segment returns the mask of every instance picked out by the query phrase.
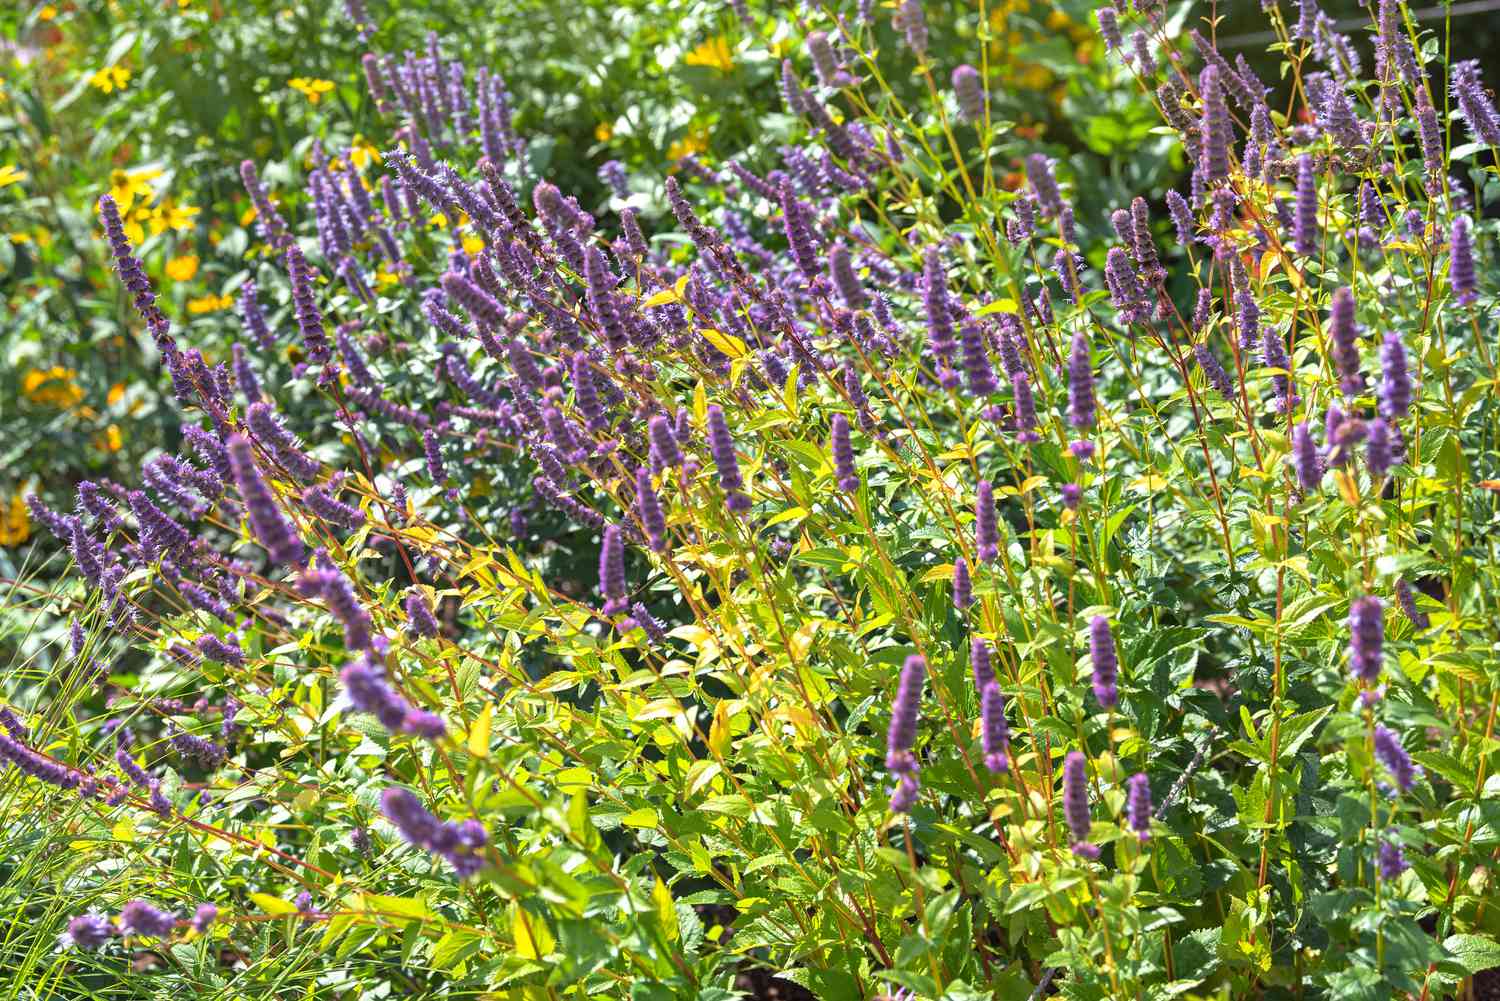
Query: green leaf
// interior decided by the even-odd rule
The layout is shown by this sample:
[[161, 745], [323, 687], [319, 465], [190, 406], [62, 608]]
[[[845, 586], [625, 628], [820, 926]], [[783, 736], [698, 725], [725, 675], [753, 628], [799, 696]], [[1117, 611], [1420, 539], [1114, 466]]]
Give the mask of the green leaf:
[[1444, 940], [1443, 945], [1450, 955], [1471, 975], [1480, 971], [1500, 966], [1500, 943], [1482, 936], [1470, 934], [1455, 934]]

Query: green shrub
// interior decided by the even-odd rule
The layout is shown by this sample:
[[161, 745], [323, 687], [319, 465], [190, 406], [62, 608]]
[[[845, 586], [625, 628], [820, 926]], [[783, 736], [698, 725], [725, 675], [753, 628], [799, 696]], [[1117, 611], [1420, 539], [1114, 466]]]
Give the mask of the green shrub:
[[[1272, 9], [1294, 120], [1156, 8], [1123, 15], [1126, 40], [1067, 79], [1064, 105], [1098, 93], [1075, 133], [1100, 152], [1135, 143], [1127, 171], [1101, 181], [1084, 158], [1054, 160], [938, 54], [981, 20], [930, 21], [908, 0], [897, 20], [799, 10], [794, 42], [761, 17], [733, 53], [773, 66], [765, 40], [789, 56], [772, 133], [816, 136], [739, 163], [627, 164], [627, 198], [572, 202], [482, 100], [446, 109], [422, 78], [384, 77], [367, 125], [385, 154], [349, 156], [351, 125], [329, 125], [298, 171], [268, 168], [237, 247], [268, 328], [247, 323], [233, 355], [159, 314], [109, 198], [100, 210], [118, 268], [191, 422], [180, 453], [152, 460], [121, 492], [84, 490], [77, 515], [32, 510], [73, 552], [75, 572], [50, 609], [76, 621], [70, 646], [7, 678], [7, 893], [28, 919], [3, 945], [5, 965], [71, 994], [195, 989], [245, 994], [732, 997], [738, 974], [774, 972], [823, 999], [878, 997], [1450, 997], [1500, 957], [1488, 872], [1496, 845], [1495, 412], [1487, 204], [1500, 124], [1469, 66], [1411, 56], [1404, 10], [1388, 3], [1376, 24], [1388, 57], [1366, 78], [1325, 23], [1303, 39]], [[1162, 192], [1174, 157], [1193, 168], [1184, 191]], [[1452, 84], [1449, 143], [1436, 110]]]

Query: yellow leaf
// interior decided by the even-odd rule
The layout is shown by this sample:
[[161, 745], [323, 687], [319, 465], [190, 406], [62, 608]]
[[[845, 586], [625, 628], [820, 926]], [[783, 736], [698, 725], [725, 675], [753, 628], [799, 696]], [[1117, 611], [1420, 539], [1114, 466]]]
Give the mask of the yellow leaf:
[[669, 303], [681, 301], [677, 292], [672, 289], [664, 289], [652, 295], [642, 303], [642, 307], [650, 307], [662, 305]]
[[664, 931], [669, 941], [675, 941], [681, 935], [677, 919], [675, 902], [669, 889], [658, 875], [653, 888], [652, 897]]
[[515, 904], [512, 911], [511, 928], [514, 944], [514, 949], [517, 956], [524, 959], [540, 959], [550, 954], [556, 943], [544, 919], [538, 915], [525, 910], [521, 905]]
[[701, 328], [698, 333], [723, 354], [733, 359], [744, 357], [748, 352], [746, 346], [742, 340], [732, 335], [726, 334], [712, 328]]
[[486, 703], [471, 728], [467, 740], [467, 750], [476, 757], [486, 757], [488, 753], [494, 707], [494, 703]]
[[14, 165], [7, 164], [0, 167], [0, 188], [23, 181], [28, 177], [27, 173], [16, 168]]
[[127, 816], [120, 819], [112, 828], [112, 836], [118, 841], [128, 843], [135, 841], [135, 829], [132, 820]]
[[295, 904], [265, 893], [249, 893], [251, 900], [259, 905], [264, 912], [274, 915], [298, 914], [299, 910]]
[[733, 700], [724, 699], [719, 701], [715, 709], [708, 739], [708, 746], [716, 755], [721, 757], [727, 752], [731, 735], [732, 705]]
[[646, 829], [655, 828], [658, 823], [658, 815], [655, 811], [647, 807], [641, 807], [621, 817], [621, 823], [625, 826]]

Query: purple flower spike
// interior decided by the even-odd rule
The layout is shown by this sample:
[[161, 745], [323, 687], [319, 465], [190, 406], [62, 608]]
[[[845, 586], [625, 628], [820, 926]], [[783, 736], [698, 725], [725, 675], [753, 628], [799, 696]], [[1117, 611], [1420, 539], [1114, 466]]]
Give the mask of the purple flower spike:
[[161, 938], [169, 936], [175, 927], [176, 919], [174, 915], [160, 911], [144, 900], [132, 900], [124, 906], [119, 916], [119, 922], [122, 933]]
[[1298, 156], [1294, 223], [1293, 228], [1293, 248], [1299, 255], [1310, 256], [1317, 252], [1317, 221], [1318, 205], [1317, 178], [1314, 160], [1308, 153]]
[[918, 655], [911, 655], [905, 661], [891, 709], [891, 719], [888, 732], [886, 766], [892, 772], [898, 775], [913, 775], [917, 770], [917, 762], [912, 750], [916, 737], [926, 671], [926, 660]]
[[1118, 703], [1118, 656], [1108, 620], [1105, 616], [1095, 616], [1090, 620], [1089, 637], [1090, 656], [1093, 676], [1092, 687], [1097, 699], [1104, 708], [1111, 708]]
[[1500, 118], [1484, 87], [1477, 60], [1466, 60], [1454, 64], [1451, 76], [1451, 91], [1457, 102], [1459, 111], [1475, 138], [1484, 144], [1493, 147], [1500, 146]]
[[1122, 48], [1123, 41], [1118, 22], [1118, 12], [1114, 7], [1107, 6], [1099, 8], [1095, 12], [1101, 35], [1108, 51], [1114, 51]]
[[105, 916], [95, 913], [74, 916], [69, 922], [66, 931], [59, 939], [64, 948], [74, 947], [87, 951], [95, 951], [107, 943], [114, 933], [114, 928]]
[[1345, 394], [1350, 396], [1357, 395], [1364, 387], [1365, 383], [1360, 371], [1360, 358], [1357, 340], [1356, 306], [1352, 291], [1349, 287], [1341, 287], [1334, 292], [1332, 297], [1328, 330], [1332, 348], [1333, 361], [1340, 377], [1340, 387]]
[[683, 455], [668, 418], [663, 415], [655, 415], [649, 421], [650, 448], [653, 461], [662, 468], [674, 468], [683, 465]]
[[999, 685], [992, 681], [983, 688], [981, 698], [981, 734], [985, 767], [993, 773], [1002, 773], [1008, 770], [1009, 731], [1005, 716], [1005, 701]]
[[1376, 418], [1367, 423], [1366, 461], [1373, 481], [1377, 483], [1383, 480], [1393, 462], [1393, 445], [1390, 427], [1383, 418]]
[[620, 527], [611, 523], [605, 528], [599, 563], [600, 592], [606, 600], [603, 609], [604, 615], [615, 615], [629, 608], [626, 596], [623, 545]]
[[[1081, 330], [1073, 335], [1068, 367], [1069, 405], [1069, 424], [1076, 429], [1083, 430], [1094, 426], [1096, 408], [1090, 346], [1087, 334]], [[1073, 453], [1082, 459], [1092, 452], [1092, 443], [1084, 443], [1089, 445], [1086, 454], [1082, 454], [1075, 448]]]
[[890, 791], [890, 808], [894, 813], [903, 814], [909, 813], [916, 803], [920, 792], [920, 781], [917, 773], [913, 771], [899, 775], [896, 786]]
[[1064, 816], [1072, 838], [1072, 851], [1080, 857], [1092, 859], [1099, 857], [1099, 848], [1088, 841], [1092, 823], [1088, 793], [1085, 755], [1079, 751], [1071, 751], [1065, 757], [1062, 795]]
[[416, 796], [405, 788], [391, 787], [382, 792], [381, 810], [408, 842], [448, 861], [461, 879], [474, 875], [483, 868], [484, 862], [482, 851], [488, 842], [487, 832], [477, 820], [467, 820], [456, 824], [441, 821], [424, 808]]
[[1206, 181], [1212, 183], [1228, 177], [1230, 166], [1229, 154], [1233, 139], [1232, 124], [1226, 102], [1220, 67], [1211, 63], [1204, 68], [1200, 76], [1200, 91], [1203, 103], [1202, 135], [1200, 168]]
[[1381, 839], [1377, 847], [1376, 857], [1378, 870], [1381, 878], [1388, 881], [1396, 879], [1409, 868], [1402, 846], [1388, 837]]
[[833, 246], [829, 253], [829, 272], [835, 288], [846, 306], [853, 311], [865, 308], [869, 299], [856, 273], [850, 251], [846, 245], [840, 243]]
[[749, 510], [751, 506], [750, 498], [744, 493], [744, 484], [739, 467], [735, 446], [722, 410], [718, 405], [710, 405], [707, 412], [709, 428], [709, 440], [710, 450], [720, 477], [720, 482], [727, 496], [726, 504], [732, 512], [741, 513]]
[[1393, 331], [1386, 334], [1381, 350], [1382, 382], [1380, 389], [1380, 413], [1390, 421], [1398, 421], [1407, 414], [1411, 404], [1413, 388], [1407, 365], [1406, 353], [1399, 334]]
[[971, 667], [976, 690], [982, 694], [986, 687], [996, 682], [996, 678], [993, 670], [989, 648], [985, 640], [976, 636], [971, 642]]
[[1317, 489], [1321, 481], [1324, 471], [1317, 447], [1305, 423], [1300, 423], [1293, 427], [1291, 435], [1292, 461], [1300, 486], [1305, 493], [1309, 493]]
[[653, 486], [649, 468], [644, 466], [637, 469], [636, 476], [637, 511], [648, 537], [651, 549], [657, 552], [665, 552], [667, 548], [666, 529], [666, 520], [658, 497]]
[[984, 334], [978, 323], [970, 321], [963, 324], [961, 328], [961, 336], [963, 355], [963, 363], [971, 394], [978, 399], [998, 392], [999, 386], [985, 344]]
[[1404, 614], [1417, 630], [1424, 631], [1430, 627], [1430, 617], [1418, 608], [1413, 590], [1404, 578], [1396, 580], [1395, 588], [1398, 604]]
[[1384, 633], [1383, 618], [1384, 604], [1377, 596], [1367, 595], [1351, 602], [1348, 620], [1350, 635], [1348, 654], [1350, 670], [1357, 680], [1369, 684], [1376, 682], [1381, 674]]
[[953, 602], [956, 609], [961, 612], [967, 610], [973, 603], [972, 582], [967, 562], [963, 557], [958, 557], [955, 561], [953, 571]]
[[1396, 733], [1382, 725], [1377, 724], [1374, 731], [1374, 744], [1376, 756], [1391, 774], [1400, 790], [1406, 792], [1412, 789], [1421, 770], [1415, 766]]
[[951, 79], [960, 113], [966, 121], [977, 125], [984, 121], [985, 95], [982, 78], [978, 70], [966, 63], [954, 68]]
[[275, 496], [262, 478], [254, 460], [251, 442], [242, 435], [234, 434], [227, 440], [226, 446], [234, 479], [245, 504], [246, 511], [254, 534], [276, 562], [294, 567], [302, 562], [304, 549], [294, 527], [283, 515]]
[[1040, 435], [1036, 432], [1037, 422], [1035, 404], [1030, 385], [1029, 378], [1023, 370], [1010, 373], [1014, 400], [1017, 429], [1017, 441], [1024, 443], [1032, 443], [1040, 440]]
[[407, 592], [403, 602], [403, 606], [408, 619], [407, 630], [413, 637], [436, 637], [440, 632], [438, 623], [428, 602], [419, 588], [412, 586]]
[[1450, 245], [1451, 258], [1449, 275], [1456, 301], [1463, 305], [1470, 305], [1478, 298], [1472, 240], [1470, 234], [1468, 217], [1460, 215], [1454, 218], [1451, 230]]
[[1131, 830], [1135, 831], [1140, 841], [1145, 843], [1150, 837], [1150, 828], [1152, 817], [1152, 804], [1149, 777], [1143, 773], [1137, 773], [1128, 780], [1127, 811], [1127, 822]]
[[979, 561], [985, 563], [993, 562], [999, 556], [999, 538], [992, 484], [987, 480], [978, 482], [975, 513], [976, 551]]
[[211, 903], [203, 903], [196, 909], [190, 923], [193, 930], [201, 934], [205, 934], [218, 918], [219, 912], [218, 907]]
[[859, 479], [856, 469], [854, 452], [850, 436], [850, 425], [844, 414], [838, 413], [832, 417], [831, 428], [830, 445], [837, 482], [840, 489], [848, 493], [852, 493], [859, 488]]

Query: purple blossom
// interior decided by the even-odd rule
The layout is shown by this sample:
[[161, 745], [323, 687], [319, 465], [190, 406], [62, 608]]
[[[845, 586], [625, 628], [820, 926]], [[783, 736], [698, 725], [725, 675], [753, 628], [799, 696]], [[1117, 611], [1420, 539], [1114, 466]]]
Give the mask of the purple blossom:
[[1131, 830], [1135, 831], [1140, 841], [1144, 842], [1149, 839], [1152, 816], [1152, 803], [1149, 777], [1144, 773], [1137, 773], [1128, 780], [1127, 807], [1127, 822]]
[[722, 409], [717, 405], [710, 405], [707, 410], [710, 451], [719, 474], [720, 483], [726, 494], [726, 503], [730, 511], [737, 513], [748, 511], [751, 506], [750, 498], [744, 493], [744, 484], [739, 467], [733, 439], [729, 431]]
[[403, 603], [408, 622], [407, 629], [412, 636], [432, 638], [439, 635], [440, 629], [432, 609], [420, 588], [413, 586], [407, 590]]
[[1118, 701], [1118, 660], [1116, 647], [1106, 616], [1095, 616], [1090, 620], [1089, 633], [1089, 644], [1092, 669], [1092, 689], [1101, 706], [1107, 709], [1115, 706]]
[[1402, 744], [1398, 735], [1383, 725], [1377, 724], [1374, 730], [1373, 741], [1376, 756], [1394, 778], [1399, 789], [1404, 792], [1411, 791], [1422, 770], [1414, 765], [1409, 754]]
[[971, 668], [976, 690], [982, 694], [984, 690], [988, 685], [996, 683], [996, 678], [992, 665], [989, 647], [985, 640], [976, 636], [971, 641]]
[[1081, 858], [1094, 859], [1099, 855], [1099, 848], [1088, 841], [1092, 823], [1088, 793], [1085, 755], [1080, 750], [1067, 753], [1064, 764], [1062, 797], [1064, 816], [1072, 838], [1072, 851]]
[[478, 821], [468, 820], [455, 824], [441, 821], [425, 809], [413, 793], [401, 787], [389, 787], [381, 794], [381, 810], [405, 839], [415, 846], [442, 857], [452, 865], [460, 879], [475, 875], [484, 865], [483, 850], [488, 842], [487, 833]]
[[168, 937], [172, 932], [177, 920], [175, 915], [158, 910], [151, 904], [143, 900], [132, 900], [124, 906], [119, 916], [119, 924], [123, 933], [160, 938]]
[[1458, 109], [1475, 138], [1484, 144], [1493, 147], [1500, 146], [1500, 118], [1484, 87], [1477, 60], [1464, 60], [1454, 64], [1451, 75], [1451, 91], [1458, 105]]
[[967, 561], [961, 556], [955, 560], [953, 568], [953, 602], [956, 609], [961, 612], [967, 610], [973, 603], [972, 583]]
[[961, 325], [961, 336], [963, 355], [963, 362], [970, 392], [974, 397], [984, 397], [998, 392], [999, 386], [985, 344], [983, 331], [977, 322], [967, 321]]
[[850, 425], [844, 414], [836, 413], [831, 420], [830, 448], [833, 460], [835, 475], [839, 488], [848, 493], [852, 493], [859, 488], [859, 478], [856, 469], [855, 456], [850, 437]]
[[983, 122], [985, 115], [985, 93], [982, 79], [978, 70], [968, 64], [961, 64], [953, 70], [951, 79], [958, 107], [963, 118], [972, 123], [979, 124]]
[[849, 309], [858, 310], [865, 308], [868, 302], [866, 293], [856, 274], [851, 254], [847, 246], [836, 242], [829, 252], [829, 270], [832, 281], [842, 300]]
[[74, 947], [87, 951], [95, 951], [107, 943], [114, 933], [114, 928], [105, 916], [95, 913], [77, 915], [69, 920], [66, 932], [60, 938], [60, 944], [65, 948]]
[[1377, 867], [1381, 878], [1388, 881], [1396, 879], [1410, 867], [1401, 845], [1390, 836], [1379, 839], [1376, 851]]
[[1350, 671], [1357, 680], [1369, 684], [1376, 682], [1381, 674], [1384, 633], [1383, 618], [1384, 604], [1377, 596], [1369, 595], [1354, 599], [1351, 603], [1348, 618], [1350, 637], [1348, 656]]
[[414, 707], [389, 684], [379, 666], [367, 656], [346, 665], [340, 672], [340, 678], [349, 706], [356, 710], [372, 714], [384, 728], [393, 733], [403, 733], [435, 740], [443, 736], [446, 728], [441, 718], [435, 714]]
[[211, 926], [215, 923], [219, 915], [219, 908], [211, 903], [205, 903], [198, 906], [190, 922], [191, 929], [200, 934], [206, 934]]
[[1233, 139], [1232, 124], [1226, 104], [1220, 66], [1211, 64], [1204, 67], [1200, 75], [1199, 86], [1204, 110], [1201, 124], [1202, 152], [1199, 166], [1207, 182], [1212, 183], [1228, 177], [1230, 166], [1230, 147]]
[[1114, 51], [1122, 48], [1123, 41], [1118, 22], [1118, 11], [1112, 6], [1099, 7], [1095, 12], [1101, 35], [1108, 51]]
[[623, 543], [620, 528], [611, 523], [604, 530], [599, 566], [599, 590], [606, 600], [603, 609], [604, 615], [613, 615], [623, 611], [629, 606], [626, 596]]
[[1317, 447], [1305, 423], [1299, 423], [1293, 427], [1291, 434], [1292, 461], [1300, 485], [1303, 491], [1309, 493], [1317, 489], [1321, 481], [1324, 471]]
[[1364, 387], [1365, 383], [1360, 371], [1360, 358], [1357, 340], [1356, 305], [1351, 289], [1346, 286], [1335, 290], [1332, 297], [1328, 330], [1332, 348], [1331, 352], [1335, 366], [1340, 377], [1340, 387], [1345, 394], [1351, 396], [1358, 394]]
[[1382, 377], [1379, 406], [1380, 413], [1390, 421], [1399, 421], [1409, 410], [1412, 398], [1412, 384], [1407, 365], [1406, 353], [1399, 334], [1390, 330], [1385, 336], [1381, 349]]
[[1468, 217], [1459, 215], [1454, 218], [1451, 229], [1449, 277], [1457, 302], [1463, 305], [1472, 305], [1478, 298], [1472, 240], [1470, 234]]
[[1074, 429], [1083, 430], [1092, 427], [1095, 421], [1096, 408], [1090, 344], [1086, 332], [1079, 330], [1073, 335], [1068, 365], [1069, 423]]
[[637, 513], [648, 537], [651, 549], [657, 552], [665, 552], [667, 548], [666, 521], [661, 505], [652, 483], [651, 473], [648, 467], [642, 466], [636, 470], [636, 501]]
[[1318, 201], [1316, 168], [1312, 155], [1302, 153], [1297, 160], [1295, 211], [1293, 230], [1293, 248], [1295, 252], [1304, 256], [1316, 254], [1318, 229], [1317, 223]]
[[976, 493], [975, 519], [976, 551], [979, 561], [983, 563], [993, 562], [999, 556], [999, 538], [992, 484], [987, 479], [978, 483]]
[[1430, 627], [1430, 617], [1418, 608], [1413, 590], [1404, 578], [1399, 578], [1395, 584], [1397, 602], [1403, 613], [1418, 631], [1424, 631]]
[[1039, 436], [1036, 431], [1037, 421], [1034, 402], [1028, 377], [1025, 372], [1020, 370], [1010, 373], [1015, 407], [1018, 441], [1024, 443], [1039, 441]]
[[1393, 462], [1394, 452], [1390, 427], [1383, 418], [1377, 418], [1367, 422], [1366, 460], [1372, 479], [1377, 483], [1383, 480]]
[[1009, 731], [1005, 716], [1005, 699], [998, 684], [992, 680], [981, 689], [981, 736], [985, 767], [993, 773], [1002, 773], [1008, 770]]
[[891, 706], [891, 719], [888, 731], [886, 768], [897, 775], [915, 774], [918, 766], [912, 750], [916, 737], [926, 672], [926, 660], [918, 654], [907, 657], [900, 675], [896, 693]]

